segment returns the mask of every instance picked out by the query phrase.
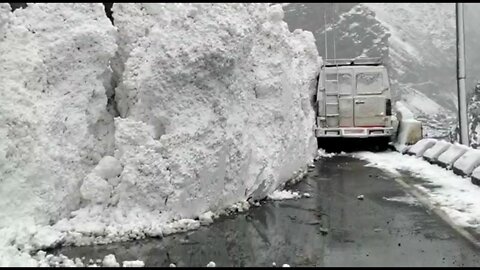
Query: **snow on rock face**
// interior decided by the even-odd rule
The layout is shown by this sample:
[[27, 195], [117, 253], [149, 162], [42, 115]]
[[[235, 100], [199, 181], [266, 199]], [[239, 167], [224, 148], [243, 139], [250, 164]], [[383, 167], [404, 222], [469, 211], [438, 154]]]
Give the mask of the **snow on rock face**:
[[216, 210], [250, 197], [263, 198], [293, 176], [293, 172], [312, 160], [316, 147], [313, 135], [314, 113], [311, 104], [320, 63], [312, 33], [299, 30], [291, 33], [282, 19], [283, 13], [279, 4], [271, 7], [265, 4], [114, 4], [113, 13], [120, 38], [129, 42], [119, 45], [125, 61], [122, 83], [115, 91], [121, 117], [115, 119], [116, 156], [124, 166], [119, 185], [113, 191], [118, 208], [124, 211], [138, 206], [147, 212], [160, 211], [165, 218], [190, 218], [208, 210]]
[[[52, 3], [39, 3], [11, 12], [8, 5], [0, 4], [0, 174], [0, 231], [15, 227], [19, 224], [35, 224], [46, 225], [59, 219], [78, 207], [80, 202], [79, 188], [82, 180], [92, 169], [102, 156], [113, 152], [113, 118], [106, 110], [107, 99], [104, 84], [109, 78], [108, 62], [116, 50], [115, 30], [105, 15], [102, 4]], [[0, 265], [9, 265], [1, 257]]]

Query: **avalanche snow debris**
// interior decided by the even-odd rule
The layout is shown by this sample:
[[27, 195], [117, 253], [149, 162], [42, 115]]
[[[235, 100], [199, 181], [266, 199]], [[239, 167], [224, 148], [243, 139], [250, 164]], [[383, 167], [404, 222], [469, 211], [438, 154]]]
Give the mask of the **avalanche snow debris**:
[[294, 199], [301, 198], [301, 195], [297, 192], [287, 190], [283, 190], [281, 191], [277, 190], [272, 193], [273, 194], [268, 195], [268, 198], [272, 200], [279, 200]]
[[[247, 198], [263, 199], [290, 179], [300, 180], [315, 154], [316, 144], [312, 128], [316, 118], [311, 102], [316, 89], [316, 78], [321, 62], [312, 33], [300, 30], [289, 31], [280, 5], [257, 4], [137, 3], [117, 3], [112, 6], [115, 28], [105, 15], [103, 5], [96, 3], [37, 3], [11, 12], [8, 3], [0, 5], [0, 104], [0, 164], [1, 185], [0, 194], [0, 266], [35, 266], [38, 262], [26, 252], [58, 243], [81, 245], [138, 239], [147, 236], [158, 236], [198, 228], [200, 222], [191, 219], [209, 211], [245, 211], [249, 206]], [[120, 117], [115, 117], [107, 111], [108, 96], [113, 98], [111, 80], [119, 76], [118, 86], [114, 91]], [[41, 227], [50, 226], [55, 233], [41, 234]], [[37, 243], [29, 242], [35, 234]]]
[[123, 267], [144, 267], [144, 262], [139, 260], [134, 260], [136, 261], [123, 261]]
[[54, 233], [38, 234], [32, 238], [37, 231], [34, 227], [52, 224], [79, 207], [81, 195], [78, 189], [84, 177], [104, 155], [113, 152], [113, 118], [105, 109], [107, 102], [104, 84], [110, 74], [108, 63], [116, 50], [115, 29], [104, 15], [103, 5], [92, 3], [47, 3], [29, 4], [25, 9], [17, 9], [12, 13], [4, 2], [0, 6], [0, 84], [2, 88], [0, 95], [0, 175], [3, 184], [0, 193], [0, 234], [14, 235], [16, 247], [8, 247], [9, 243], [0, 242], [0, 255], [0, 262], [0, 266], [26, 266], [34, 264], [27, 254], [29, 244], [19, 244], [35, 238], [37, 248], [56, 244], [50, 237], [61, 235]]
[[216, 267], [216, 266], [215, 262], [211, 261], [205, 266], [208, 267]]
[[102, 266], [105, 267], [119, 267], [120, 265], [117, 261], [114, 255], [112, 254], [110, 254], [105, 256], [102, 262]]
[[199, 216], [199, 221], [201, 225], [207, 225], [213, 223], [213, 219], [215, 218], [215, 214], [213, 212], [209, 211], [207, 211]]
[[315, 159], [317, 160], [323, 157], [325, 158], [329, 158], [334, 156], [337, 154], [333, 153], [327, 153], [324, 149], [320, 148], [317, 150], [317, 154]]
[[96, 174], [96, 175], [106, 180], [110, 179], [115, 178], [120, 175], [122, 171], [122, 167], [118, 160], [111, 156], [104, 156], [99, 162], [92, 172]]

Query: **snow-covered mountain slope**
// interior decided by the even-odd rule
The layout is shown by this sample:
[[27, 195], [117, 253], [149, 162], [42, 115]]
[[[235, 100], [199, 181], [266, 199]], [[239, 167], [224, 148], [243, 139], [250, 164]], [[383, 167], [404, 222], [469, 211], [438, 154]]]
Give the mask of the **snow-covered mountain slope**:
[[[358, 4], [336, 3], [336, 16], [330, 16], [325, 27], [323, 13], [318, 11], [314, 12], [315, 7], [322, 5], [334, 5], [331, 3], [292, 3], [286, 7], [287, 13], [286, 20], [297, 28], [302, 28], [302, 23], [315, 34], [318, 50], [321, 55], [328, 54], [328, 58], [334, 58], [333, 49], [333, 41], [335, 36], [335, 58], [351, 58], [363, 56], [370, 57], [382, 57], [390, 73], [394, 97], [400, 100], [420, 117], [425, 117], [426, 125], [435, 125], [443, 133], [447, 132], [449, 120], [439, 126], [437, 119], [449, 119], [455, 117], [454, 111], [456, 106], [455, 63], [455, 50], [454, 13], [453, 4], [384, 3]], [[327, 37], [327, 42], [325, 42], [325, 32]]]
[[[106, 242], [171, 233], [178, 229], [164, 223], [174, 220], [200, 217], [204, 212], [220, 210], [236, 202], [263, 198], [288, 180], [298, 175], [314, 157], [316, 144], [313, 134], [314, 114], [312, 103], [320, 61], [312, 33], [299, 30], [292, 33], [284, 21], [282, 6], [263, 4], [122, 4], [113, 5], [115, 28], [106, 16], [102, 4], [31, 4], [12, 13], [9, 5], [0, 3], [0, 135], [0, 219], [0, 266], [36, 264], [27, 252], [61, 243], [81, 244]], [[200, 221], [188, 219], [178, 223], [181, 228], [195, 228]]]
[[410, 83], [412, 88], [419, 90], [439, 104], [451, 110], [456, 110], [456, 100], [452, 95], [456, 91], [455, 40], [455, 11], [453, 3], [371, 3], [363, 5], [375, 12], [375, 18], [381, 22], [387, 28], [391, 35], [389, 39], [389, 53], [391, 64], [398, 72], [398, 81], [402, 83]]

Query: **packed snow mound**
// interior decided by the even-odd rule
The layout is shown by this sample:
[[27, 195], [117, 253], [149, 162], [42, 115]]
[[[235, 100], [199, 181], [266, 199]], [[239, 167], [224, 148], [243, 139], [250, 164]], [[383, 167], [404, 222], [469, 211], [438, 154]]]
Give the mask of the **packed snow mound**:
[[[25, 229], [34, 224], [45, 225], [51, 224], [78, 208], [81, 200], [79, 189], [83, 179], [93, 168], [103, 156], [109, 153], [113, 154], [113, 117], [106, 111], [107, 99], [104, 83], [109, 81], [109, 60], [116, 50], [115, 29], [105, 15], [103, 4], [51, 3], [30, 4], [25, 8], [16, 10], [12, 13], [9, 5], [2, 3], [0, 7], [0, 179], [0, 235], [15, 235], [18, 244], [34, 236], [35, 230]], [[14, 265], [14, 256], [0, 256], [0, 265]], [[14, 234], [10, 229], [19, 231]], [[29, 265], [25, 259], [23, 265]]]
[[144, 262], [139, 260], [134, 260], [136, 261], [123, 261], [123, 267], [144, 267]]
[[279, 200], [294, 199], [301, 198], [301, 196], [298, 192], [286, 190], [277, 190], [268, 196], [269, 199], [274, 200]]
[[[0, 178], [3, 182], [0, 193], [0, 266], [35, 265], [36, 261], [25, 252], [61, 243], [83, 245], [157, 236], [198, 228], [200, 222], [194, 219], [203, 214], [202, 223], [210, 223], [213, 212], [226, 208], [241, 211], [249, 208], [246, 200], [264, 198], [290, 179], [300, 177], [315, 156], [316, 142], [313, 131], [315, 116], [312, 103], [321, 62], [312, 33], [299, 30], [290, 32], [283, 18], [282, 6], [263, 4], [150, 4], [129, 3], [113, 5], [115, 28], [109, 21], [101, 4], [31, 4], [12, 13], [8, 5], [0, 4], [0, 86], [0, 135]], [[114, 117], [106, 108], [112, 108], [114, 92], [120, 117]], [[119, 86], [113, 91], [111, 77], [119, 79]]]
[[[59, 221], [54, 227], [66, 234], [64, 240], [68, 243], [104, 243], [148, 236], [164, 235], [198, 228], [201, 224], [194, 219], [210, 211], [216, 213], [238, 202], [238, 212], [248, 208], [247, 200], [264, 198], [287, 181], [302, 174], [315, 155], [316, 143], [313, 131], [315, 116], [312, 103], [321, 62], [312, 33], [298, 30], [291, 33], [283, 19], [283, 10], [279, 5], [255, 4], [158, 4], [121, 3], [113, 5], [113, 14], [120, 42], [117, 58], [126, 61], [117, 71], [123, 71], [120, 83], [115, 91], [120, 117], [115, 117], [115, 150], [113, 156], [101, 161], [82, 184], [82, 208], [72, 213], [72, 218]], [[202, 217], [202, 224], [209, 223], [211, 218]]]
[[241, 200], [263, 198], [289, 179], [295, 176], [294, 172], [308, 164], [314, 157], [316, 145], [313, 132], [314, 114], [311, 104], [320, 62], [312, 33], [299, 30], [290, 32], [283, 18], [281, 5], [252, 4], [156, 4], [122, 3], [113, 5], [113, 12], [120, 39], [130, 42], [119, 46], [126, 60], [121, 84], [115, 91], [121, 117], [115, 119], [115, 156], [124, 166], [118, 185], [114, 188], [111, 203], [123, 211], [138, 207], [148, 212], [162, 212], [162, 216], [170, 218], [192, 218], [208, 210], [217, 210]]

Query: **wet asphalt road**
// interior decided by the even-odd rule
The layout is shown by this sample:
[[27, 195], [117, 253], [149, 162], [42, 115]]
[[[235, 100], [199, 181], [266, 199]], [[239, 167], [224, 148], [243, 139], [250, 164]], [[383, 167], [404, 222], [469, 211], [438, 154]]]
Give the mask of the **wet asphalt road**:
[[[271, 266], [273, 261], [279, 266], [285, 263], [295, 266], [480, 266], [478, 250], [433, 213], [429, 213], [423, 206], [413, 205], [402, 202], [388, 201], [383, 198], [407, 195], [402, 189], [387, 173], [375, 168], [364, 167], [365, 162], [346, 156], [338, 156], [319, 160], [305, 179], [289, 188], [293, 190], [311, 193], [312, 197], [295, 200], [262, 202], [262, 206], [251, 208], [248, 212], [216, 220], [214, 224], [190, 232], [168, 236], [162, 239], [148, 239], [124, 243], [85, 247], [67, 247], [56, 250], [57, 254], [62, 253], [70, 257], [83, 257], [97, 259], [111, 253], [115, 254], [119, 262], [126, 260], [143, 260], [146, 266], [167, 266], [172, 262], [179, 266], [204, 266], [210, 261], [215, 261], [217, 266]], [[358, 200], [356, 196], [364, 194], [364, 200]]]

